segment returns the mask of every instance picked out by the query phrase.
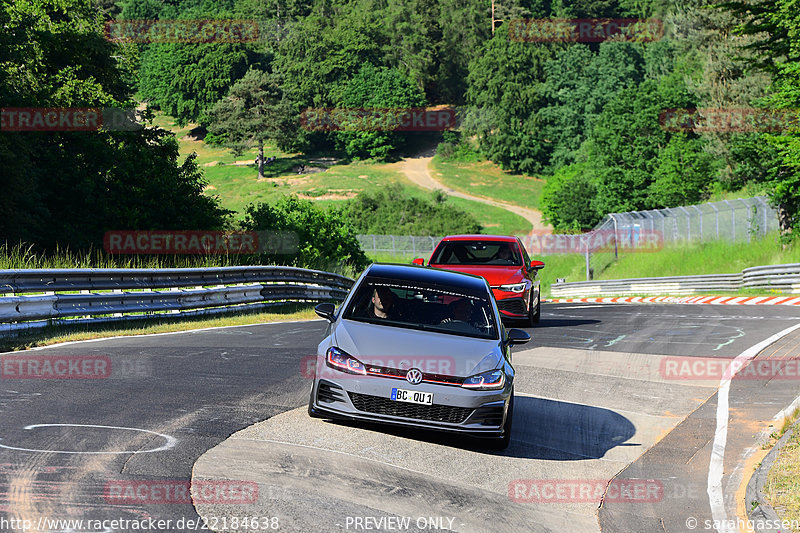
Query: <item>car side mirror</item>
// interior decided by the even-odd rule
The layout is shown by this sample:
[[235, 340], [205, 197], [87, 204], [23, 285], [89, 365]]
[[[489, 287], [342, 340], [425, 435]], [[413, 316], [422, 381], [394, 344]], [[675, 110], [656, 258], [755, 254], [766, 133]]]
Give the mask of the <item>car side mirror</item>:
[[424, 266], [424, 259], [422, 258], [414, 258], [412, 262], [412, 264], [420, 266]]
[[531, 270], [535, 270], [537, 271], [545, 267], [545, 263], [541, 261], [536, 260], [532, 260], [530, 263], [530, 268]]
[[507, 344], [511, 345], [515, 345], [524, 344], [530, 341], [531, 339], [530, 335], [526, 332], [522, 330], [518, 329], [510, 329], [506, 340]]
[[314, 309], [317, 315], [329, 321], [329, 322], [333, 322], [333, 317], [335, 310], [334, 304], [326, 302], [317, 305]]

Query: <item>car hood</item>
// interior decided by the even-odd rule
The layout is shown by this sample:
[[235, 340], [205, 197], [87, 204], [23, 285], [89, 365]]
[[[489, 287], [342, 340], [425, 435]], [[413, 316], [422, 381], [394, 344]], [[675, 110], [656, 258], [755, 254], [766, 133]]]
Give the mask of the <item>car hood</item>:
[[492, 266], [484, 265], [436, 265], [433, 267], [481, 276], [487, 280], [490, 286], [496, 286], [505, 284], [518, 283], [524, 279], [524, 272], [522, 267], [518, 266], [508, 266], [496, 265]]
[[427, 373], [434, 373], [464, 377], [496, 368], [500, 365], [501, 355], [498, 340], [479, 339], [454, 335], [364, 323], [343, 319], [334, 329], [332, 339], [334, 345], [360, 360], [365, 364], [402, 369], [418, 368]]

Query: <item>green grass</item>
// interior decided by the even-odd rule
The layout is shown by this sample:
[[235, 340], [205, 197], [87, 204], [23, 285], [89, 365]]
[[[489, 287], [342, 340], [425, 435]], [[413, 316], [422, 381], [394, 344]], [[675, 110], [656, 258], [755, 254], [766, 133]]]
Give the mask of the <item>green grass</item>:
[[539, 178], [523, 175], [514, 175], [506, 173], [497, 165], [489, 161], [473, 162], [454, 162], [442, 160], [439, 156], [434, 156], [431, 166], [431, 170], [434, 177], [452, 189], [473, 195], [506, 202], [528, 208], [539, 209], [539, 200], [546, 181]]
[[[265, 146], [265, 155], [278, 157], [276, 162], [265, 167], [265, 180], [258, 181], [257, 166], [252, 163], [257, 153], [256, 149], [249, 150], [239, 156], [234, 156], [229, 150], [187, 137], [194, 125], [178, 126], [172, 118], [162, 114], [156, 114], [154, 124], [174, 132], [179, 140], [180, 154], [184, 157], [194, 152], [208, 182], [205, 193], [210, 196], [217, 196], [222, 206], [235, 212], [237, 220], [243, 218], [245, 207], [253, 203], [274, 202], [282, 195], [295, 194], [324, 206], [335, 206], [361, 192], [373, 192], [391, 183], [399, 183], [405, 186], [410, 195], [429, 199], [432, 193], [414, 185], [399, 171], [397, 163], [378, 163], [370, 161], [360, 161], [321, 165], [313, 159], [300, 154], [291, 154], [279, 151], [275, 146]], [[484, 228], [486, 233], [523, 234], [530, 231], [531, 226], [525, 219], [504, 209], [458, 198], [449, 198], [453, 205], [474, 215]], [[323, 172], [298, 175], [295, 169], [301, 164], [328, 169]], [[237, 161], [248, 164], [234, 165]]]
[[309, 304], [288, 304], [285, 306], [277, 307], [275, 311], [245, 312], [233, 312], [212, 318], [204, 317], [183, 317], [143, 319], [133, 324], [104, 324], [81, 326], [56, 326], [23, 335], [0, 338], [0, 352], [23, 350], [35, 347], [44, 346], [60, 343], [118, 336], [130, 336], [192, 330], [215, 327], [245, 325], [271, 322], [309, 320], [318, 318]]
[[[591, 259], [591, 266], [596, 269], [601, 265], [608, 265], [601, 271], [595, 270], [593, 279], [601, 280], [694, 275], [740, 273], [744, 268], [774, 264], [796, 263], [800, 261], [800, 241], [785, 250], [778, 244], [776, 233], [765, 238], [747, 243], [714, 242], [674, 247], [668, 247], [656, 252], [622, 253], [615, 263], [611, 253], [594, 254]], [[566, 282], [586, 281], [585, 256], [577, 254], [560, 254], [535, 257], [545, 262], [546, 266], [539, 274], [542, 280], [543, 294], [549, 295], [549, 287], [558, 278], [565, 278]], [[762, 290], [742, 290], [735, 293], [723, 293], [719, 294], [763, 295], [769, 292]]]
[[449, 197], [447, 201], [453, 205], [475, 216], [483, 228], [482, 233], [487, 234], [516, 235], [521, 235], [529, 233], [533, 226], [524, 218], [505, 209], [477, 202], [455, 197]]
[[531, 258], [540, 260], [545, 263], [545, 267], [539, 271], [538, 276], [541, 283], [540, 289], [543, 296], [550, 297], [550, 287], [559, 278], [565, 278], [566, 282], [585, 281], [585, 260], [584, 256], [577, 254], [553, 254], [544, 256], [536, 256]]
[[[764, 489], [765, 496], [770, 505], [775, 509], [779, 517], [783, 520], [800, 521], [800, 426], [795, 424], [793, 433], [779, 453], [769, 473]], [[795, 527], [794, 531], [800, 531]]]
[[713, 192], [707, 201], [710, 202], [717, 202], [727, 200], [731, 200], [749, 198], [756, 196], [763, 196], [767, 194], [765, 188], [762, 184], [754, 183], [745, 185], [742, 189], [735, 191], [724, 191], [720, 189]]
[[247, 256], [234, 254], [230, 255], [208, 255], [204, 256], [182, 255], [169, 256], [165, 255], [149, 255], [117, 256], [109, 255], [100, 250], [92, 250], [85, 252], [75, 253], [69, 250], [58, 249], [52, 253], [45, 254], [35, 251], [33, 246], [29, 245], [19, 244], [12, 246], [3, 243], [0, 247], [0, 269], [36, 269], [59, 268], [178, 268], [232, 266], [246, 264]]
[[793, 263], [800, 261], [800, 243], [796, 243], [784, 251], [778, 243], [776, 233], [760, 240], [754, 240], [750, 243], [744, 242], [732, 243], [724, 241], [713, 242], [676, 247], [665, 247], [662, 251], [622, 254], [616, 263], [612, 264], [602, 272], [595, 272], [595, 279], [618, 279], [644, 277], [678, 276], [704, 274], [737, 273], [748, 267], [774, 264]]

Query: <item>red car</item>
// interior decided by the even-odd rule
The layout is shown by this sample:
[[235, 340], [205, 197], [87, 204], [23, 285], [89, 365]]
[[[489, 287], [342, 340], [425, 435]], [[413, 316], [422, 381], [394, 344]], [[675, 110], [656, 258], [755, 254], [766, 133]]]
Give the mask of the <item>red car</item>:
[[[487, 280], [492, 289], [502, 317], [510, 319], [524, 320], [529, 326], [539, 322], [541, 312], [539, 282], [536, 278], [539, 269], [544, 268], [544, 262], [531, 260], [519, 238], [511, 236], [473, 235], [455, 235], [445, 237], [432, 253], [429, 263], [430, 267], [446, 269], [482, 276]], [[424, 265], [423, 258], [416, 258], [413, 262], [418, 265]]]

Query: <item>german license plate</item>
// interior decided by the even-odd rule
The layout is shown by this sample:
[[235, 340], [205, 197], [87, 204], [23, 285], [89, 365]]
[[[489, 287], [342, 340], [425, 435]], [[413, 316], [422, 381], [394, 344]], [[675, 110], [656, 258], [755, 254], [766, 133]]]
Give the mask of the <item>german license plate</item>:
[[391, 400], [396, 401], [425, 405], [432, 405], [433, 393], [392, 388]]

